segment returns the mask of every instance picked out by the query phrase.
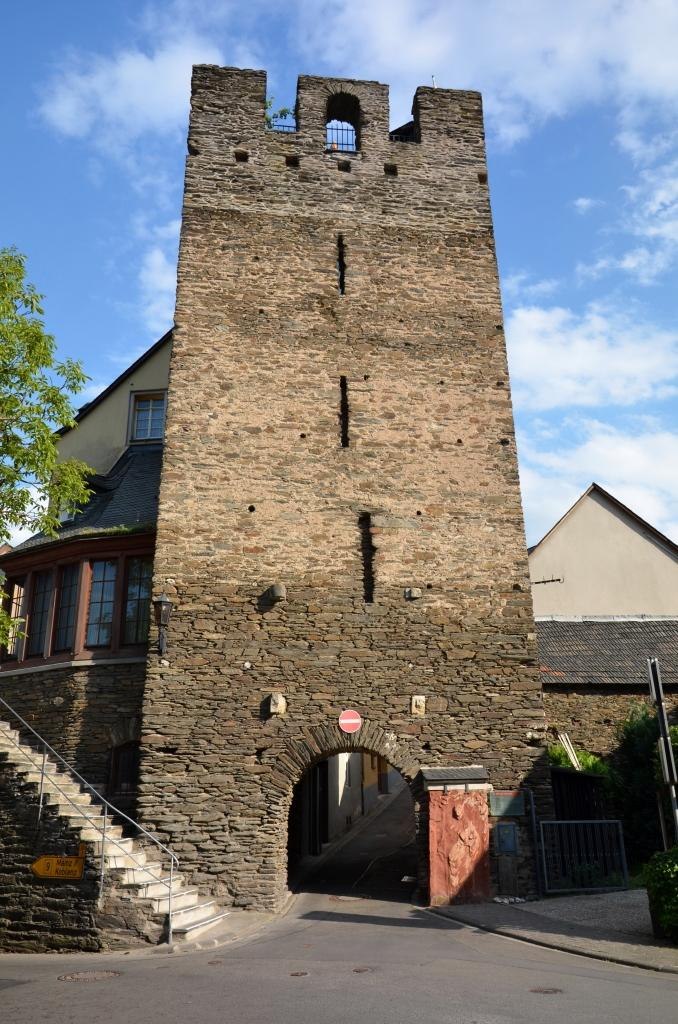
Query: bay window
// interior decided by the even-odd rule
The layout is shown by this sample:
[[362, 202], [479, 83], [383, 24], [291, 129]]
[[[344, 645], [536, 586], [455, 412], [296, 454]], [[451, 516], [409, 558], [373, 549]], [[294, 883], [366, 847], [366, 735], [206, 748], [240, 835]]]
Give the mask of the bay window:
[[1, 653], [2, 663], [33, 663], [40, 659], [58, 662], [69, 660], [89, 660], [104, 657], [142, 654], [148, 641], [151, 613], [152, 557], [137, 541], [128, 545], [128, 550], [113, 552], [110, 542], [100, 557], [86, 557], [85, 550], [78, 560], [58, 561], [49, 568], [32, 567], [21, 577], [10, 578], [6, 587], [6, 607], [14, 621], [6, 648]]
[[33, 582], [33, 589], [31, 607], [28, 623], [27, 657], [44, 655], [45, 636], [49, 613], [52, 590], [52, 581], [53, 575], [51, 571], [46, 571], [35, 574]]
[[115, 587], [117, 572], [117, 561], [111, 560], [100, 560], [91, 562], [90, 570], [90, 588], [86, 643], [87, 647], [110, 647], [112, 636], [112, 628], [115, 604]]
[[77, 608], [77, 598], [80, 569], [79, 563], [64, 566], [61, 570], [60, 581], [57, 599], [57, 608], [53, 648], [54, 652], [70, 651], [73, 647]]

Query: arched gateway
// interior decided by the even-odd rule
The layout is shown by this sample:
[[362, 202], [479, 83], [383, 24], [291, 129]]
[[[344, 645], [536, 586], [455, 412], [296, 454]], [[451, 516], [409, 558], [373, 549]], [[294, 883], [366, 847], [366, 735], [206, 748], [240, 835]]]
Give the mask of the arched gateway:
[[[419, 87], [410, 125], [390, 133], [387, 87], [378, 83], [302, 76], [297, 87], [296, 131], [276, 132], [267, 122], [264, 72], [200, 66], [194, 70], [174, 335], [154, 570], [154, 592], [166, 592], [173, 604], [165, 655], [149, 657], [144, 693], [139, 802], [143, 820], [173, 846], [188, 879], [238, 906], [279, 907], [286, 894], [286, 823], [294, 786], [311, 765], [334, 752], [367, 749], [383, 756], [407, 778], [417, 801], [422, 868], [433, 902], [482, 895], [477, 867], [491, 857], [493, 889], [525, 895], [534, 889], [532, 834], [525, 788], [533, 788], [538, 803], [548, 789], [543, 757], [544, 728], [483, 140], [481, 100], [477, 93]], [[337, 115], [335, 96], [352, 96], [359, 138], [350, 154], [327, 146], [326, 118]], [[346, 708], [358, 710], [365, 724], [351, 738], [340, 732], [337, 719]], [[489, 838], [501, 822], [501, 848]]]

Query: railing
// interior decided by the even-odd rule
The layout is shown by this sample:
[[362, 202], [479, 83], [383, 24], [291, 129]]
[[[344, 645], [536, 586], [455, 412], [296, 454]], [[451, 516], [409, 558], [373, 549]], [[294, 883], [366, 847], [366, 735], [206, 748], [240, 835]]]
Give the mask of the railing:
[[[140, 824], [109, 802], [62, 757], [49, 745], [45, 739], [22, 718], [4, 699], [0, 697], [0, 704], [27, 730], [36, 738], [41, 747], [41, 753], [36, 752], [39, 761], [34, 761], [22, 748], [20, 740], [15, 740], [10, 734], [9, 738], [32, 765], [40, 770], [40, 779], [38, 813], [38, 822], [42, 816], [45, 776], [49, 774], [50, 781], [59, 793], [101, 836], [101, 854], [99, 888], [99, 901], [103, 899], [106, 849], [107, 842], [117, 847], [125, 857], [129, 857], [140, 870], [146, 870], [143, 864], [114, 837], [107, 835], [109, 813], [122, 818], [140, 832], [170, 859], [170, 879], [157, 878], [151, 874], [150, 880], [157, 881], [166, 886], [168, 893], [168, 918], [167, 941], [170, 948], [172, 943], [172, 893], [175, 870], [179, 867], [177, 856]], [[54, 773], [46, 773], [48, 752], [58, 762], [91, 793], [103, 808], [103, 826], [99, 825], [96, 817], [87, 815], [85, 805], [76, 803], [59, 785]]]
[[408, 143], [421, 143], [421, 136], [419, 126], [413, 121], [389, 133], [389, 141]]
[[343, 123], [329, 122], [326, 126], [326, 144], [325, 148], [327, 152], [357, 152], [358, 148], [357, 134], [355, 128], [349, 124]]
[[269, 128], [273, 131], [285, 133], [292, 133], [297, 131], [296, 118], [292, 115], [286, 115], [282, 117], [271, 117], [268, 123]]
[[594, 820], [578, 820], [544, 821], [540, 822], [541, 834], [542, 859], [546, 892], [602, 891], [628, 888], [628, 875], [621, 822], [617, 820], [598, 819]]

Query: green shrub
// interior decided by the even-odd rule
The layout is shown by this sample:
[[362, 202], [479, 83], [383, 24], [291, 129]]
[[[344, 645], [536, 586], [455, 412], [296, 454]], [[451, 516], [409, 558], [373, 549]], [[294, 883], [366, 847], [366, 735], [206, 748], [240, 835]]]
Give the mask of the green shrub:
[[[609, 776], [609, 767], [606, 761], [599, 756], [582, 749], [576, 748], [575, 749], [582, 770], [596, 774], [606, 778]], [[565, 749], [560, 742], [549, 746], [547, 750], [550, 764], [560, 767], [565, 767], [569, 768], [573, 767]]]
[[655, 853], [644, 869], [644, 878], [647, 889], [654, 930], [656, 935], [678, 943], [678, 845], [668, 851]]
[[639, 702], [631, 707], [627, 717], [620, 725], [617, 732], [617, 746], [611, 757], [613, 767], [611, 782], [614, 811], [623, 823], [627, 854], [631, 867], [638, 866], [647, 862], [653, 853], [663, 847], [656, 806], [655, 760], [658, 731], [656, 715], [645, 703]]

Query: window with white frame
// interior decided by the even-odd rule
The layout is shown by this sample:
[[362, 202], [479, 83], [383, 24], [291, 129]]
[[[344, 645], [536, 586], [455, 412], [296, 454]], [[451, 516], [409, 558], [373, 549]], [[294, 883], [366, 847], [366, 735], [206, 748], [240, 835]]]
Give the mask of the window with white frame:
[[153, 394], [137, 394], [133, 396], [131, 441], [146, 441], [162, 439], [164, 432], [165, 404], [165, 393], [155, 393]]

